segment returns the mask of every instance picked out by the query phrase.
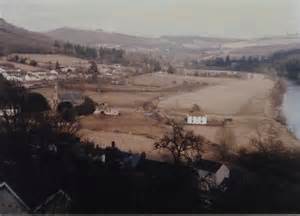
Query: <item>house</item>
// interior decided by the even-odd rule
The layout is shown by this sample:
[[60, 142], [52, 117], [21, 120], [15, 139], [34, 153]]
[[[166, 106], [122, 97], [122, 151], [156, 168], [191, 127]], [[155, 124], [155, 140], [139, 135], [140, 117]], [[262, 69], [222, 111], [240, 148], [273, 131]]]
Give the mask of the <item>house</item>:
[[101, 114], [109, 116], [119, 116], [120, 114], [119, 110], [111, 108], [110, 108], [108, 104], [104, 103], [103, 103], [99, 105], [98, 105], [95, 111], [94, 110], [94, 115], [98, 115]]
[[98, 148], [93, 156], [92, 154], [91, 156], [95, 162], [96, 161], [97, 161], [112, 167], [120, 169], [135, 169], [143, 158], [143, 154], [136, 154], [128, 152], [121, 151], [121, 150], [117, 148], [115, 143], [114, 140], [110, 146], [104, 149]]
[[7, 183], [4, 182], [0, 184], [0, 212], [1, 214], [16, 213], [20, 214], [29, 212], [30, 209], [25, 203], [10, 187]]
[[65, 73], [71, 73], [76, 72], [76, 68], [74, 67], [69, 66], [67, 67], [61, 67], [61, 71]]
[[228, 167], [224, 164], [218, 162], [200, 159], [193, 163], [193, 168], [195, 169], [198, 174], [200, 180], [204, 180], [202, 181], [205, 182], [206, 186], [204, 187], [214, 188], [218, 187], [222, 184], [224, 180], [230, 177], [230, 171]]
[[187, 124], [192, 125], [206, 125], [208, 122], [208, 117], [206, 116], [187, 116]]
[[60, 190], [54, 194], [46, 195], [45, 193], [41, 192], [39, 196], [35, 196], [32, 194], [22, 192], [18, 193], [14, 190], [5, 182], [0, 184], [0, 214], [16, 214], [39, 213], [67, 213], [71, 203], [71, 199], [64, 191]]
[[63, 213], [67, 213], [67, 211], [70, 207], [71, 199], [68, 194], [66, 194], [63, 190], [59, 190], [59, 191], [54, 194], [53, 194], [47, 198], [45, 202], [44, 202], [36, 208], [35, 207], [34, 213], [39, 213], [44, 214], [42, 213], [53, 214], [58, 213], [62, 214]]

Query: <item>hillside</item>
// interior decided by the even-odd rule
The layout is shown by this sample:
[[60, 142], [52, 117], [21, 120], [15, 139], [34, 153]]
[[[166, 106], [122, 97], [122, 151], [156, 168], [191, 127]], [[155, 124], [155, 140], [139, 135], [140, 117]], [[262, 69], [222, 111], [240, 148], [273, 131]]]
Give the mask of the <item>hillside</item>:
[[127, 49], [127, 50], [150, 51], [156, 51], [170, 55], [172, 52], [172, 55], [187, 57], [188, 56], [199, 57], [205, 52], [224, 55], [242, 56], [257, 55], [269, 55], [280, 50], [287, 50], [295, 47], [299, 47], [300, 39], [297, 35], [291, 36], [283, 36], [247, 39], [224, 38], [192, 36], [172, 36], [150, 37], [133, 36], [124, 34], [107, 32], [100, 30], [86, 30], [70, 28], [59, 28], [61, 29], [51, 30], [45, 34], [57, 40], [68, 41], [73, 43], [94, 46], [102, 46]]
[[57, 40], [68, 41], [73, 43], [92, 46], [96, 46], [98, 45], [110, 47], [127, 48], [151, 48], [156, 47], [162, 45], [162, 42], [154, 38], [150, 38], [134, 36], [119, 33], [115, 33], [105, 32], [101, 30], [95, 30], [97, 31], [90, 30], [86, 30], [70, 28], [61, 28], [48, 32], [45, 34]]
[[51, 49], [53, 44], [53, 40], [47, 36], [40, 33], [32, 32], [19, 27], [17, 27], [7, 22], [3, 19], [0, 19], [0, 49], [1, 51], [6, 53], [17, 52], [38, 53], [42, 53], [51, 52]]
[[127, 49], [141, 50], [145, 49], [148, 50], [185, 52], [189, 50], [203, 50], [216, 49], [222, 44], [226, 43], [239, 42], [240, 40], [233, 39], [213, 38], [205, 37], [183, 36], [173, 36], [151, 37], [145, 37], [128, 35], [119, 33], [107, 32], [100, 30], [96, 31], [90, 30], [86, 30], [70, 28], [62, 28], [47, 32], [46, 34], [54, 39], [68, 41], [74, 43], [92, 46], [102, 45], [101, 46], [124, 48]]

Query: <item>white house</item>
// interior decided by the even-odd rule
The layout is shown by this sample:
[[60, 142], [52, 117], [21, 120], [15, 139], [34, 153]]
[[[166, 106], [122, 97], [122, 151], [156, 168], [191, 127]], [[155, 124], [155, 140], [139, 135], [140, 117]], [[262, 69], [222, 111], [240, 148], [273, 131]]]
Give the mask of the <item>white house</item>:
[[112, 116], [119, 116], [120, 114], [119, 110], [111, 108], [105, 103], [103, 103], [99, 105], [98, 106], [94, 112], [94, 115], [105, 114], [103, 115]]
[[192, 125], [206, 125], [208, 121], [208, 117], [206, 116], [187, 116], [187, 124]]
[[224, 181], [226, 179], [230, 177], [230, 171], [228, 167], [224, 164], [218, 162], [206, 160], [199, 160], [193, 164], [194, 169], [197, 171], [199, 178], [204, 184], [204, 185], [207, 189], [219, 187]]

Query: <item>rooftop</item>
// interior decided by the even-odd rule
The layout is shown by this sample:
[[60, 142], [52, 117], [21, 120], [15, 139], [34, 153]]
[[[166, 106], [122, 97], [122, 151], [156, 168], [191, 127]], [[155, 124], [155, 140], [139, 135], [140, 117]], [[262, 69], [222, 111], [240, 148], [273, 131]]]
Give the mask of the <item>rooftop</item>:
[[218, 171], [223, 164], [218, 162], [206, 160], [201, 159], [201, 160], [196, 161], [193, 165], [195, 168], [199, 169], [204, 170], [215, 173], [216, 172]]

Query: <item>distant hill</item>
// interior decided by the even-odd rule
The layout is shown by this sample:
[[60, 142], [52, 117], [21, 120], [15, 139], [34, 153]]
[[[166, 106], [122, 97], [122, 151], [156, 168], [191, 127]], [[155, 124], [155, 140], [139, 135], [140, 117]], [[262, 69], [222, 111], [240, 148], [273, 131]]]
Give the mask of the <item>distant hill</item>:
[[158, 52], [160, 54], [165, 54], [169, 56], [180, 57], [184, 58], [188, 56], [192, 58], [197, 58], [221, 55], [245, 56], [250, 55], [269, 55], [280, 50], [287, 50], [295, 48], [300, 48], [300, 38], [298, 35], [250, 39], [237, 39], [210, 37], [190, 36], [174, 36], [148, 37], [136, 36], [111, 32], [106, 32], [100, 29], [96, 30], [87, 30], [71, 28], [61, 28], [43, 33], [32, 32], [8, 23], [4, 19], [0, 19], [0, 52], [11, 53], [11, 52], [40, 53], [48, 53], [53, 51], [54, 40], [57, 40], [95, 47], [119, 48], [132, 51]]
[[175, 51], [199, 50], [216, 49], [220, 44], [238, 42], [241, 40], [234, 39], [212, 38], [207, 37], [187, 36], [173, 36], [151, 37], [147, 37], [135, 36], [118, 33], [114, 33], [106, 32], [102, 30], [86, 30], [70, 28], [60, 28], [55, 30], [47, 32], [47, 35], [58, 40], [67, 41], [78, 44], [93, 46], [97, 46], [118, 47], [120, 48], [141, 50], [146, 49], [146, 50]]
[[163, 39], [174, 42], [179, 43], [190, 43], [194, 41], [194, 42], [199, 41], [210, 43], [231, 43], [236, 42], [243, 41], [242, 39], [226, 38], [211, 37], [195, 36], [162, 36], [161, 39]]
[[290, 49], [294, 46], [299, 47], [300, 37], [296, 36], [282, 36], [261, 38], [249, 39], [222, 38], [214, 37], [188, 36], [173, 36], [147, 37], [135, 36], [111, 32], [106, 32], [102, 30], [85, 30], [65, 27], [47, 32], [46, 35], [60, 41], [68, 41], [72, 43], [93, 46], [101, 46], [113, 48], [120, 48], [141, 51], [158, 51], [170, 55], [180, 55], [183, 57], [191, 54], [195, 57], [200, 56], [203, 52], [214, 53], [224, 55], [235, 55], [239, 56], [244, 55], [246, 56], [251, 55], [269, 55], [279, 50], [286, 49]]
[[0, 19], [0, 50], [5, 53], [19, 52], [34, 53], [47, 53], [51, 51], [53, 44], [53, 40], [47, 36], [41, 33], [32, 32], [19, 27], [17, 27], [7, 22], [3, 19]]
[[158, 54], [158, 56], [163, 56], [178, 61], [175, 59], [198, 58], [205, 54], [206, 51], [219, 51], [221, 45], [225, 43], [232, 43], [241, 40], [230, 39], [198, 37], [180, 36], [145, 37], [139, 36], [134, 36], [125, 34], [110, 32], [106, 32], [102, 30], [86, 30], [70, 28], [60, 28], [44, 33], [48, 36], [60, 41], [67, 41], [72, 43], [97, 47], [120, 48], [129, 51], [134, 51], [146, 53]]
[[70, 28], [59, 28], [48, 32], [45, 34], [57, 40], [68, 41], [72, 43], [85, 45], [92, 46], [101, 46], [121, 48], [149, 48], [156, 47], [162, 45], [160, 41], [154, 38], [141, 37], [128, 35], [119, 33], [114, 33], [106, 32], [102, 30], [86, 30]]

